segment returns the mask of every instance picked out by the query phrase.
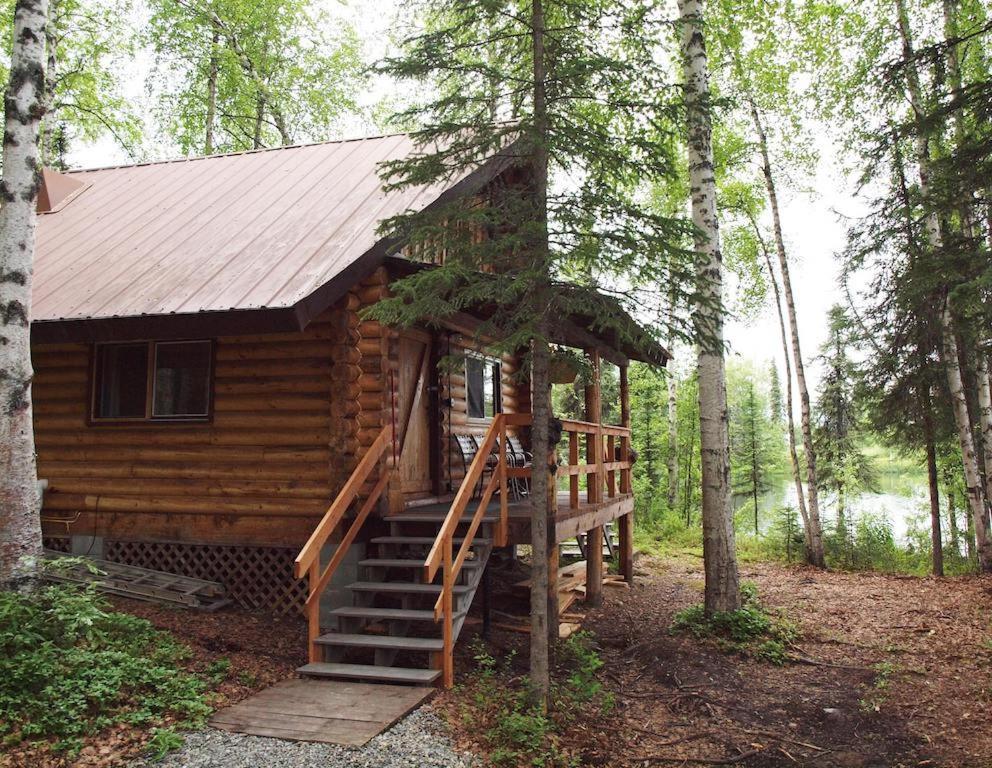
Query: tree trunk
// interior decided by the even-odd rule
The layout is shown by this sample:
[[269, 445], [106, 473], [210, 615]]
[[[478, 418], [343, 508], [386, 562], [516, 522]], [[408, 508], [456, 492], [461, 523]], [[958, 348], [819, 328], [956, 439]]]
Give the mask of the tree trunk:
[[56, 138], [57, 134], [54, 109], [57, 71], [58, 38], [55, 28], [54, 19], [57, 14], [58, 0], [50, 3], [45, 32], [46, 66], [45, 73], [45, 115], [41, 123], [40, 157], [42, 166], [62, 170], [62, 163], [57, 160]]
[[[992, 572], [992, 548], [987, 535], [985, 506], [967, 403], [965, 396], [955, 333], [951, 297], [948, 293], [941, 316], [942, 343], [941, 348], [944, 367], [962, 454], [965, 484], [975, 532], [979, 569], [984, 572]], [[929, 147], [921, 85], [917, 68], [905, 0], [895, 0], [897, 23], [902, 42], [907, 94], [917, 122], [915, 137], [921, 196], [926, 207], [930, 198], [929, 179], [930, 164]], [[943, 243], [937, 214], [931, 210], [926, 213], [925, 226], [928, 244], [934, 252], [939, 252]]]
[[956, 514], [955, 501], [953, 489], [947, 489], [948, 505], [948, 510], [947, 514], [948, 518], [950, 543], [951, 549], [954, 554], [959, 556], [961, 553], [959, 539], [959, 532]]
[[729, 430], [723, 340], [722, 266], [713, 161], [711, 111], [706, 49], [704, 38], [704, 0], [679, 0], [686, 105], [687, 137], [696, 259], [697, 299], [694, 320], [698, 341], [698, 358], [703, 538], [705, 581], [705, 609], [707, 613], [737, 610], [741, 605], [730, 487]]
[[695, 437], [698, 426], [696, 422], [695, 416], [693, 416], [689, 431], [690, 441], [686, 456], [686, 474], [683, 501], [683, 512], [685, 520], [685, 528], [690, 527], [691, 523], [692, 476], [693, 460], [695, 453]]
[[220, 31], [215, 24], [212, 36], [207, 85], [207, 109], [205, 123], [204, 154], [211, 155], [214, 150], [214, 125], [216, 117], [217, 85], [219, 70], [219, 53]]
[[[532, 544], [531, 626], [530, 641], [530, 682], [534, 701], [543, 712], [550, 708], [550, 636], [552, 621], [557, 628], [557, 610], [551, 615], [549, 560], [549, 512], [550, 485], [549, 458], [553, 447], [550, 443], [549, 430], [551, 417], [550, 352], [545, 333], [546, 319], [538, 321], [538, 336], [532, 344], [532, 450], [534, 458], [532, 465], [532, 508], [531, 512]], [[531, 157], [534, 192], [534, 214], [538, 232], [534, 258], [548, 265], [547, 207], [548, 179], [546, 76], [544, 40], [544, 14], [542, 0], [532, 0], [531, 19], [533, 54], [533, 75], [534, 143], [531, 149]], [[541, 269], [535, 297], [536, 305], [546, 312], [548, 302], [542, 299], [550, 295], [544, 282], [545, 274]]]
[[981, 572], [992, 573], [992, 543], [989, 539], [986, 521], [986, 513], [984, 497], [960, 366], [950, 306], [950, 296], [941, 315], [942, 325], [942, 352], [954, 416], [961, 448], [966, 491], [974, 532], [978, 567]]
[[979, 348], [977, 352], [976, 372], [982, 452], [984, 460], [986, 501], [992, 502], [992, 388], [990, 388], [990, 380], [987, 350]]
[[924, 417], [924, 424], [931, 519], [932, 571], [935, 576], [944, 576], [943, 552], [941, 530], [941, 517], [939, 499], [939, 481], [934, 433], [931, 397], [928, 384], [924, 399], [924, 406], [926, 410]]
[[797, 385], [800, 399], [801, 423], [807, 475], [808, 507], [806, 523], [808, 532], [808, 560], [810, 564], [821, 568], [825, 567], [825, 560], [822, 536], [822, 527], [819, 509], [815, 452], [812, 439], [810, 396], [807, 386], [799, 336], [797, 318], [776, 190], [766, 136], [757, 107], [752, 100], [750, 105], [752, 118], [758, 139], [762, 160], [762, 169], [773, 220], [773, 227], [782, 281], [782, 289], [785, 295]]
[[260, 94], [257, 99], [256, 112], [253, 135], [253, 149], [258, 149], [263, 146], [262, 139], [262, 129], [265, 112], [265, 104], [264, 99]]
[[678, 449], [677, 383], [673, 371], [669, 371], [667, 378], [667, 390], [668, 410], [667, 414], [668, 426], [668, 447], [667, 466], [668, 484], [667, 495], [668, 507], [671, 511], [676, 508], [678, 501], [679, 468]]
[[812, 564], [814, 560], [814, 551], [809, 518], [802, 481], [801, 470], [796, 444], [793, 405], [792, 376], [788, 334], [782, 308], [781, 294], [770, 257], [762, 242], [762, 251], [774, 293], [780, 329], [785, 366], [786, 400], [788, 437], [791, 468], [797, 493], [797, 501], [801, 518], [804, 526], [804, 545], [806, 562]]
[[5, 96], [5, 124], [0, 215], [0, 586], [18, 586], [32, 583], [42, 551], [40, 519], [37, 507], [37, 483], [31, 401], [32, 372], [30, 342], [31, 287], [36, 234], [36, 203], [40, 179], [38, 147], [40, 123], [45, 107], [45, 87], [47, 0], [17, 0], [14, 13], [13, 46], [8, 87]]
[[754, 530], [755, 536], [759, 536], [758, 482], [759, 480], [759, 472], [757, 446], [757, 437], [756, 433], [757, 427], [755, 420], [755, 410], [754, 387], [753, 382], [749, 382], [750, 434], [751, 469], [752, 493], [754, 521]]
[[[667, 379], [667, 392], [668, 410], [667, 414], [668, 426], [668, 447], [667, 464], [668, 482], [667, 501], [669, 510], [675, 510], [678, 500], [679, 465], [678, 454], [678, 422], [677, 399], [677, 384], [674, 371], [669, 369]], [[673, 296], [671, 302], [670, 311], [671, 321], [674, 326], [675, 301]], [[674, 333], [669, 334], [669, 350], [674, 356]]]

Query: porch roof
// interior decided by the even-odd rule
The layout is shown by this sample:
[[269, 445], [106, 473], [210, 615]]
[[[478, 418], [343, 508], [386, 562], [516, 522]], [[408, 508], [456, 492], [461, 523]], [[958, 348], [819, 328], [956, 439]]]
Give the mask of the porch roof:
[[[558, 316], [549, 331], [550, 342], [574, 348], [599, 350], [603, 358], [617, 364], [623, 364], [634, 360], [664, 367], [671, 358], [670, 352], [654, 338], [652, 334], [627, 312], [616, 299], [594, 289], [558, 281], [554, 289], [565, 298], [566, 310]], [[492, 315], [495, 308], [488, 306], [476, 306], [470, 310], [445, 319], [438, 324], [472, 336]], [[431, 265], [391, 256], [385, 263], [392, 273], [402, 275], [436, 267]], [[595, 304], [595, 311], [578, 310], [579, 306], [590, 307]], [[494, 328], [491, 336], [498, 336], [498, 331]]]

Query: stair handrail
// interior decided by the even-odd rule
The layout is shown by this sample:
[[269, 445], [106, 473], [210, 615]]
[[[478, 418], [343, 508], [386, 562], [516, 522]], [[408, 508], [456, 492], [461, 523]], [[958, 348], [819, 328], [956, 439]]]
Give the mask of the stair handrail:
[[[507, 462], [506, 417], [500, 413], [495, 416], [477, 450], [427, 556], [424, 565], [424, 583], [432, 583], [438, 571], [443, 570], [442, 589], [434, 608], [435, 622], [442, 622], [443, 648], [441, 658], [442, 682], [445, 687], [453, 686], [453, 654], [454, 632], [453, 590], [455, 582], [468, 555], [497, 485], [500, 489], [500, 512], [495, 534], [495, 545], [504, 546], [508, 535]], [[485, 487], [457, 554], [453, 552], [454, 535], [471, 500], [474, 489], [482, 475], [496, 445], [499, 446], [497, 465]]]
[[324, 569], [320, 569], [320, 553], [329, 538], [335, 531], [391, 443], [392, 427], [387, 424], [373, 442], [325, 513], [294, 561], [294, 577], [299, 580], [306, 574], [308, 578], [308, 596], [306, 600], [306, 611], [308, 623], [308, 653], [310, 662], [320, 660], [316, 640], [319, 635], [319, 606], [320, 598], [371, 511], [379, 500], [388, 483], [392, 469], [389, 465], [382, 469], [381, 475], [339, 543], [332, 558]]

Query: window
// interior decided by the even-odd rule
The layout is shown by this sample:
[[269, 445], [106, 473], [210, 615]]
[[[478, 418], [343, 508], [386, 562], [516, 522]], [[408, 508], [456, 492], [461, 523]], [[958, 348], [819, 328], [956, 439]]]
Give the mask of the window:
[[493, 359], [474, 356], [467, 356], [466, 361], [466, 394], [468, 413], [468, 418], [479, 419], [493, 418], [501, 409], [501, 370], [500, 363]]
[[95, 355], [93, 420], [206, 420], [209, 416], [212, 345], [210, 341], [171, 341], [96, 345]]

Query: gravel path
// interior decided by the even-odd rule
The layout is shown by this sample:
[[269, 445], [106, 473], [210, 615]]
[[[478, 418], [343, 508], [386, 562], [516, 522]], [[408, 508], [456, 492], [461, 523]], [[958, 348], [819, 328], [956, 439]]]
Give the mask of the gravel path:
[[444, 725], [436, 715], [427, 708], [421, 708], [360, 748], [348, 748], [331, 745], [289, 741], [230, 733], [224, 731], [209, 729], [188, 735], [184, 746], [156, 764], [143, 760], [132, 764], [131, 768], [150, 766], [157, 768], [476, 768], [481, 764], [469, 755], [456, 752], [451, 741], [444, 733]]

